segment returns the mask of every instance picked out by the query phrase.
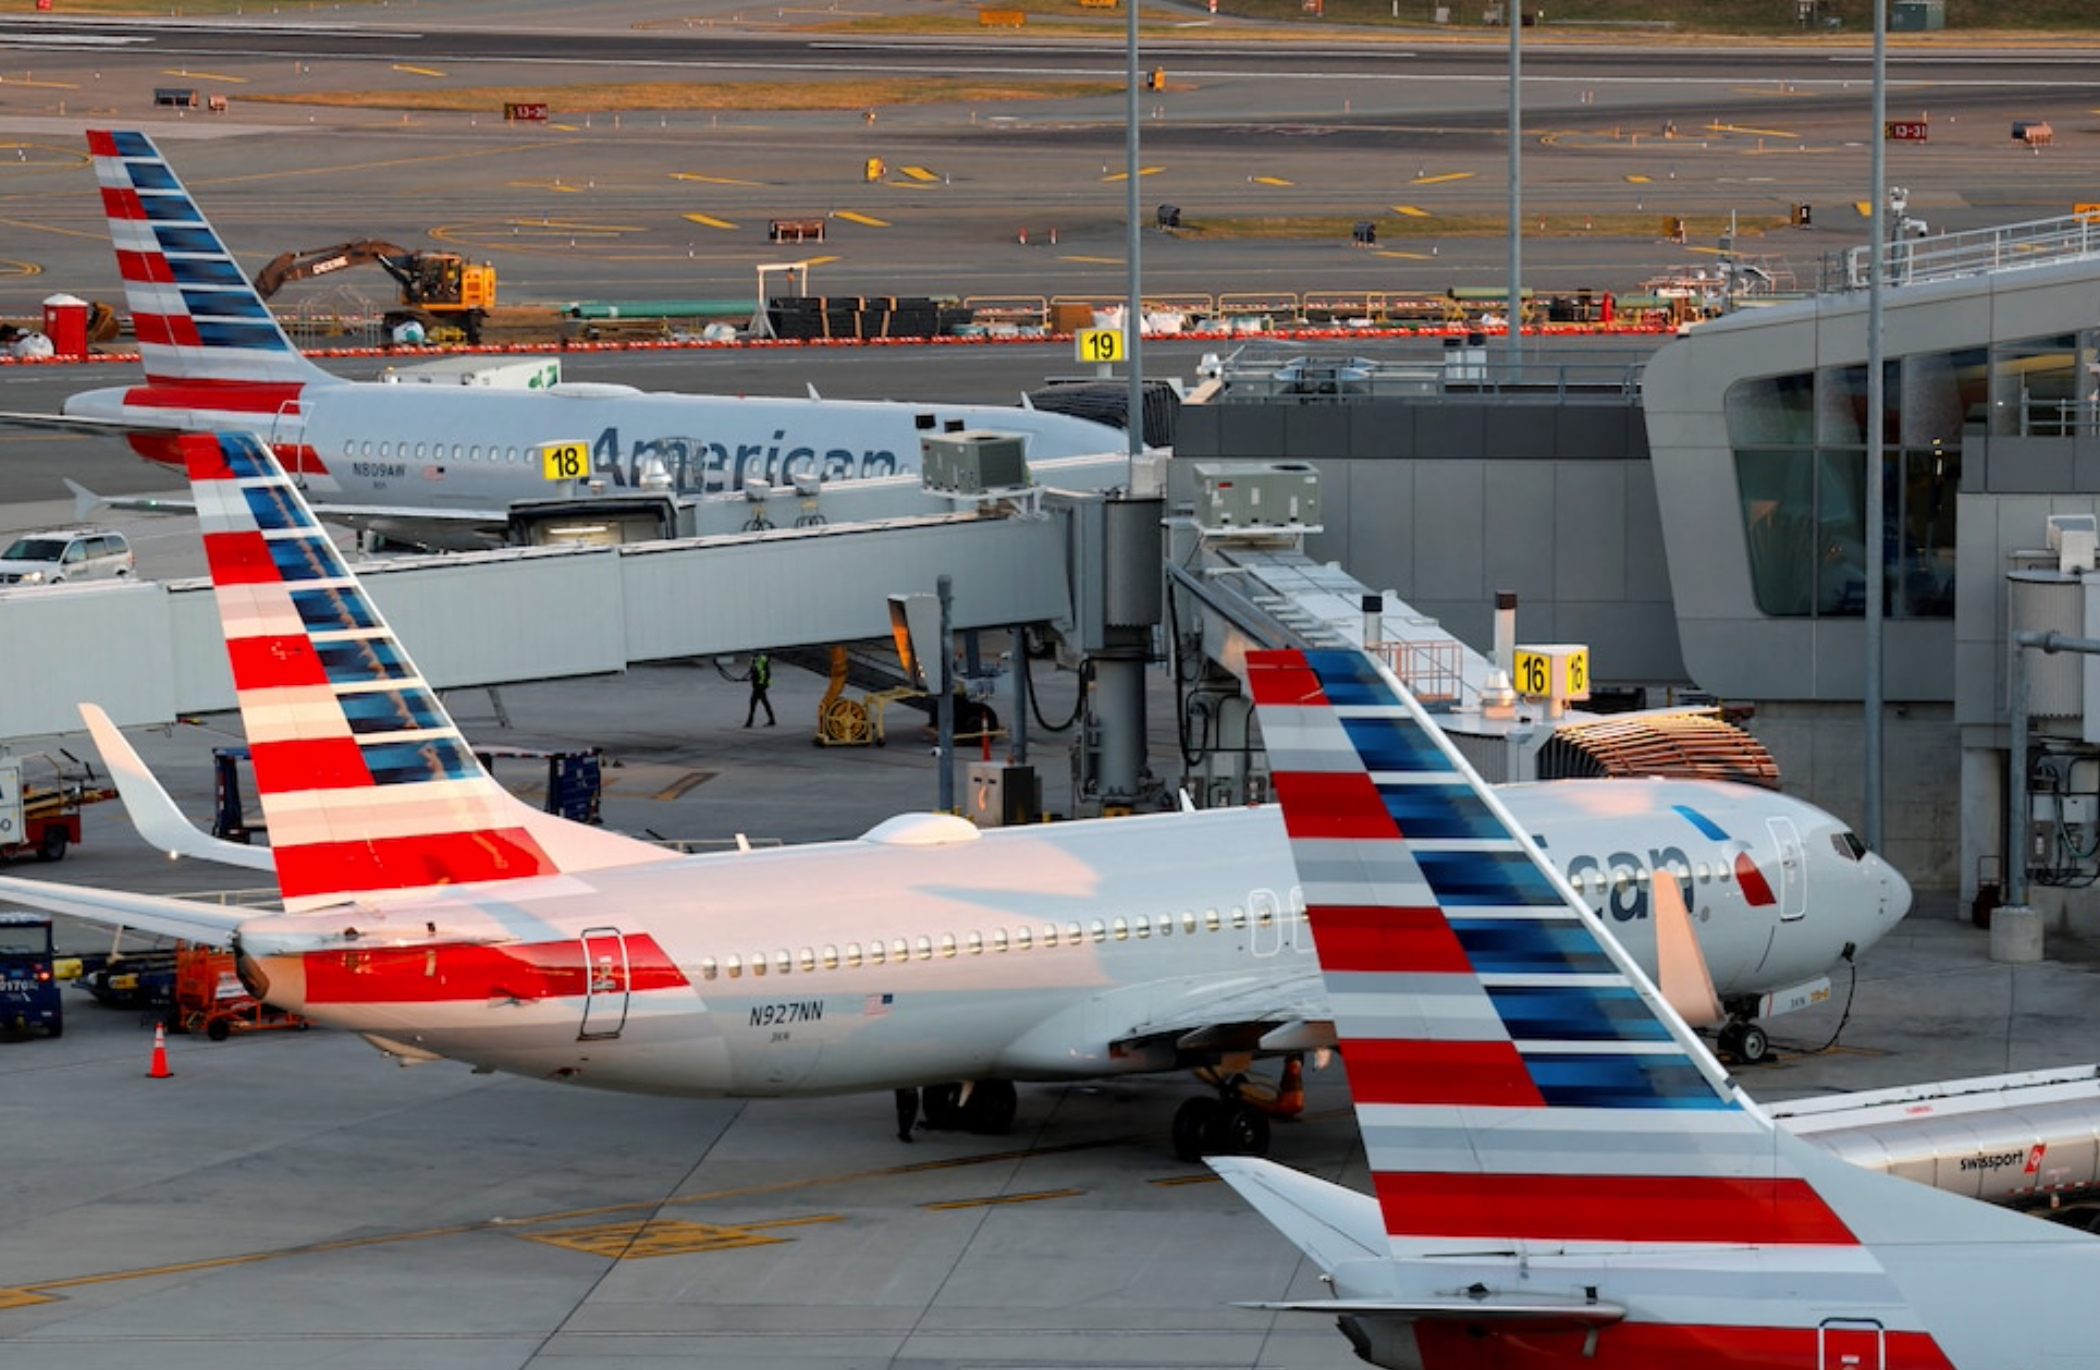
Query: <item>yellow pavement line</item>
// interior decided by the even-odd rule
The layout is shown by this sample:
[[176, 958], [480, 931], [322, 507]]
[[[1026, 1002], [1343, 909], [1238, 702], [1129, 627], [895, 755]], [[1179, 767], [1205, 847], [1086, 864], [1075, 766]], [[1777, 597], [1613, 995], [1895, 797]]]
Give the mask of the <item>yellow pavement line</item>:
[[224, 74], [181, 70], [168, 70], [161, 73], [166, 76], [188, 79], [229, 83], [247, 83], [248, 78]]
[[901, 173], [914, 181], [925, 182], [937, 182], [942, 179], [939, 175], [926, 168], [917, 166], [906, 166], [899, 169]]
[[395, 63], [391, 69], [400, 72], [437, 78], [446, 77], [448, 73], [441, 70]]
[[879, 227], [887, 227], [892, 226], [886, 221], [853, 211], [834, 211], [831, 217], [868, 226]]
[[1735, 133], [1767, 137], [1792, 138], [1797, 139], [1801, 136], [1798, 132], [1758, 128], [1719, 123], [1710, 123], [1704, 127], [1708, 132]]
[[1853, 206], [1861, 218], [1871, 218], [1873, 214], [1873, 204], [1868, 201], [1854, 201]]
[[1117, 257], [1109, 257], [1074, 255], [1060, 257], [1060, 260], [1081, 264], [1122, 265], [1124, 259]]
[[757, 181], [716, 177], [692, 173], [669, 173], [672, 179], [700, 182], [710, 184], [749, 187], [762, 187], [768, 183]]
[[1450, 182], [1473, 178], [1477, 174], [1470, 172], [1457, 172], [1415, 177], [1413, 183], [1419, 185], [1430, 185]]
[[[708, 215], [695, 213], [688, 213], [680, 216], [689, 221], [713, 228], [728, 230], [735, 230], [738, 225]], [[675, 797], [675, 795], [660, 797]]]
[[1404, 216], [1419, 218], [1433, 217], [1429, 211], [1410, 205], [1392, 205], [1393, 211]]
[[1295, 187], [1295, 182], [1283, 178], [1268, 176], [1250, 177], [1252, 183], [1277, 187]]
[[1014, 1195], [987, 1197], [921, 1205], [928, 1211], [938, 1212], [1023, 1204], [1056, 1199], [1079, 1197], [1084, 1192], [1075, 1188]]
[[9, 85], [38, 88], [71, 90], [80, 88], [76, 83], [41, 81], [24, 78], [8, 78], [0, 75], [0, 85]]
[[1652, 183], [1652, 177], [1646, 175], [1634, 174], [1629, 174], [1624, 177], [1625, 181], [1631, 184], [1642, 185]]
[[1433, 255], [1413, 252], [1380, 250], [1373, 254], [1380, 257], [1413, 260], [1433, 260]]
[[[1115, 182], [1127, 179], [1127, 172], [1115, 172], [1103, 178], [1104, 182]], [[1155, 175], [1164, 169], [1159, 167], [1147, 167], [1139, 169], [1139, 177]]]

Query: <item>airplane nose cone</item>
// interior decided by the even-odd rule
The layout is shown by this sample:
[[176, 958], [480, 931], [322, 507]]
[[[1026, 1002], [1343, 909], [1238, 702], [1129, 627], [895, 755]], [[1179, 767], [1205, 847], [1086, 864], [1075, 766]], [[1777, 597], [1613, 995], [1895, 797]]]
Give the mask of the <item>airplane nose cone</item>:
[[1913, 893], [1906, 879], [1889, 863], [1881, 860], [1883, 888], [1883, 912], [1885, 921], [1890, 924], [1900, 921], [1911, 909]]

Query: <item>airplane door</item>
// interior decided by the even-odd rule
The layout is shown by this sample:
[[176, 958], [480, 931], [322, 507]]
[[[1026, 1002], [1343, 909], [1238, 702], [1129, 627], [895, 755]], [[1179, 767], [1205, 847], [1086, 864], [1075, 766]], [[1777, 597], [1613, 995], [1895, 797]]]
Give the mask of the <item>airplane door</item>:
[[1869, 1319], [1829, 1319], [1819, 1326], [1819, 1370], [1884, 1370], [1884, 1329], [1879, 1322]]
[[581, 938], [586, 986], [578, 1040], [597, 1040], [617, 1038], [624, 1028], [628, 1013], [631, 977], [628, 955], [623, 934], [616, 928], [593, 928], [582, 931]]
[[1249, 900], [1250, 927], [1249, 934], [1249, 945], [1253, 956], [1274, 956], [1282, 949], [1285, 933], [1285, 920], [1281, 903], [1273, 891], [1257, 890], [1250, 893]]
[[1775, 894], [1779, 903], [1781, 920], [1799, 920], [1807, 912], [1806, 867], [1803, 841], [1798, 829], [1791, 819], [1783, 817], [1770, 817], [1767, 822], [1779, 854], [1781, 884]]

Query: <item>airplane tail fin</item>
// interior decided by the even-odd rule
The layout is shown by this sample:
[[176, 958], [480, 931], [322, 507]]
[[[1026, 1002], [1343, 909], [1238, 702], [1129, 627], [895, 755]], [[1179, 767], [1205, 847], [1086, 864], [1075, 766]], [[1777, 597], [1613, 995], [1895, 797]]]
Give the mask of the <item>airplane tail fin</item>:
[[[1848, 1241], [1843, 1228], [1774, 1158], [1773, 1131], [1612, 938], [1601, 933], [1515, 823], [1394, 679], [1358, 652], [1267, 653], [1250, 660], [1250, 678], [1349, 1075], [1390, 1235], [1398, 1241], [1566, 1242], [1636, 1240], [1684, 1242]], [[1402, 1012], [1381, 990], [1404, 991]]]
[[[187, 384], [212, 390], [209, 409], [254, 408], [270, 414], [297, 402], [297, 385], [328, 377], [296, 349], [150, 138], [139, 131], [90, 131], [87, 136], [104, 203], [110, 234], [149, 385]], [[215, 392], [237, 386], [277, 387], [236, 404], [235, 395]]]
[[[1392, 674], [1359, 651], [1254, 652], [1247, 670], [1362, 1132], [1387, 1248], [1380, 1260], [1355, 1259], [1363, 1224], [1308, 1177], [1281, 1184], [1266, 1161], [1222, 1160], [1213, 1165], [1315, 1260], [1327, 1255], [1334, 1299], [1266, 1306], [1337, 1308], [1368, 1359], [1390, 1366], [1500, 1362], [1477, 1339], [1578, 1331], [1599, 1364], [1814, 1364], [1833, 1327], [1873, 1326], [1892, 1364], [1938, 1365], [1937, 1279], [1950, 1269], [2027, 1253], [2044, 1258], [2091, 1238], [1922, 1186], [1852, 1168], [1788, 1135], [1754, 1107]], [[1740, 1358], [1705, 1354], [1741, 1343]]]
[[314, 908], [360, 895], [445, 884], [508, 880], [673, 858], [661, 848], [537, 811], [503, 790], [484, 769], [266, 445], [250, 433], [190, 434], [177, 440], [192, 483], [263, 812], [287, 909]]

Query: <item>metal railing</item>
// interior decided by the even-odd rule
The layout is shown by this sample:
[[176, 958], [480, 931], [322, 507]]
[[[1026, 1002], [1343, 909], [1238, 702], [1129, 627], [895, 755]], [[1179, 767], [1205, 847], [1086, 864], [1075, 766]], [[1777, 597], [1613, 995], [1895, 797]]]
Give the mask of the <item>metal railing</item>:
[[[1902, 284], [1970, 277], [1989, 273], [2100, 257], [2100, 218], [2080, 214], [2003, 226], [1891, 242], [1885, 255], [1885, 282]], [[1864, 245], [1825, 255], [1818, 265], [1818, 291], [1838, 293], [1869, 288], [1871, 247]]]
[[1479, 343], [1453, 339], [1456, 345], [1381, 347], [1375, 357], [1312, 346], [1263, 341], [1243, 345], [1221, 361], [1219, 375], [1226, 383], [1221, 403], [1343, 403], [1369, 398], [1406, 398], [1432, 400], [1492, 394], [1560, 400], [1589, 398], [1604, 402], [1632, 403], [1638, 398], [1641, 373], [1653, 348], [1599, 347], [1527, 350], [1519, 362], [1511, 363], [1501, 337]]

